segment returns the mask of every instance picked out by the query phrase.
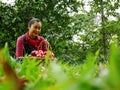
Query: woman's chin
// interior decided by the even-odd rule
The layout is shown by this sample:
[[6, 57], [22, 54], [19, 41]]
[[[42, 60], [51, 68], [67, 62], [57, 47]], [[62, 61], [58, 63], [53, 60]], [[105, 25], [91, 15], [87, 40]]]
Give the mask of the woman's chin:
[[39, 35], [37, 34], [33, 34], [35, 37]]
[[39, 34], [35, 34], [34, 37], [36, 38], [38, 35]]

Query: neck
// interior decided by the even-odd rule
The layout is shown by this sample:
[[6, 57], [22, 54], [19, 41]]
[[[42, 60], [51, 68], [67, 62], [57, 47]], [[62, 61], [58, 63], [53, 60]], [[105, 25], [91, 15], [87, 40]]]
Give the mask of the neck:
[[33, 36], [28, 33], [29, 38], [32, 39], [36, 39], [37, 37], [38, 36]]

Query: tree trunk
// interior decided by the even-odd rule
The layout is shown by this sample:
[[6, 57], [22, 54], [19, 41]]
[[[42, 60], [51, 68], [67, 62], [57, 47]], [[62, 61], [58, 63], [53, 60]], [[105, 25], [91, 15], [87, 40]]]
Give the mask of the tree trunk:
[[107, 59], [107, 35], [105, 27], [104, 28], [105, 20], [104, 9], [103, 4], [103, 0], [101, 0], [101, 18], [102, 22], [101, 20], [102, 26], [102, 30], [103, 40], [102, 38], [103, 42], [103, 53], [106, 61]]

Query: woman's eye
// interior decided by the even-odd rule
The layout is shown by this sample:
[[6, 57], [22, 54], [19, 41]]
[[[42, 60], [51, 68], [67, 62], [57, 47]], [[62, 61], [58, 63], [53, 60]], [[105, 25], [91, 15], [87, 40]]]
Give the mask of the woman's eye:
[[34, 28], [37, 29], [36, 25]]
[[40, 29], [40, 27], [35, 26], [34, 28], [37, 29], [41, 30]]

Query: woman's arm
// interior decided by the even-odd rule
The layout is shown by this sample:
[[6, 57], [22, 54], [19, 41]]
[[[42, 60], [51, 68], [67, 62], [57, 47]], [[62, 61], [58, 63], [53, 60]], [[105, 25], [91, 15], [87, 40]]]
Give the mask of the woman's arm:
[[46, 40], [41, 36], [38, 37], [38, 38], [40, 41], [38, 46], [38, 50], [47, 51], [48, 51], [48, 46]]
[[48, 46], [46, 41], [44, 39], [43, 45], [43, 49], [42, 47], [43, 51], [47, 51], [48, 50]]
[[23, 51], [24, 50], [23, 46], [24, 48], [23, 43], [23, 39], [21, 35], [20, 37], [18, 37], [16, 45], [16, 58], [20, 58], [23, 57]]

